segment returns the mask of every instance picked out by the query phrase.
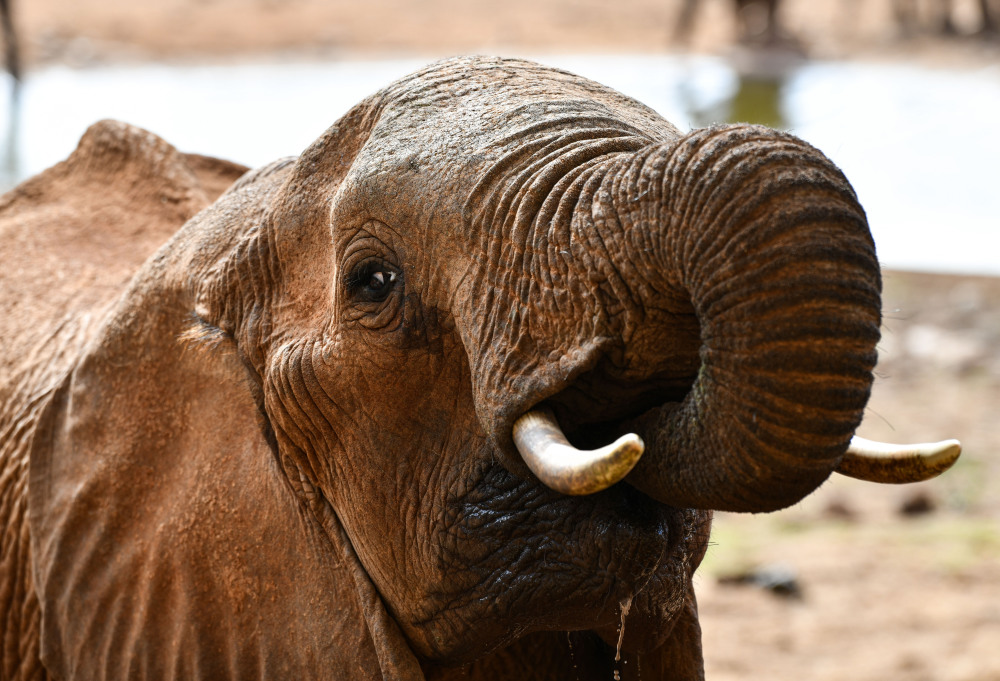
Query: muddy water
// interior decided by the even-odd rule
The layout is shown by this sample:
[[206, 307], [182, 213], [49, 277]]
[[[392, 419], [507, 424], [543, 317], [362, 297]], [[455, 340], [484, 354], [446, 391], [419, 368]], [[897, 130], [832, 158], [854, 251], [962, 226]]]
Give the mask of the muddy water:
[[[788, 129], [825, 151], [849, 176], [865, 206], [885, 266], [934, 271], [1000, 274], [1000, 97], [1000, 67], [971, 71], [951, 71], [883, 64], [810, 62], [757, 73], [718, 58], [670, 56], [592, 56], [584, 57], [542, 57], [540, 61], [568, 69], [607, 84], [646, 103], [685, 130], [715, 121], [748, 120]], [[0, 81], [0, 185], [5, 188], [67, 156], [88, 124], [110, 116], [153, 130], [182, 149], [229, 158], [252, 166], [298, 153], [353, 104], [387, 82], [424, 64], [426, 59], [325, 63], [249, 63], [221, 66], [140, 65], [74, 69], [55, 67], [29, 74], [16, 103], [8, 86]]]

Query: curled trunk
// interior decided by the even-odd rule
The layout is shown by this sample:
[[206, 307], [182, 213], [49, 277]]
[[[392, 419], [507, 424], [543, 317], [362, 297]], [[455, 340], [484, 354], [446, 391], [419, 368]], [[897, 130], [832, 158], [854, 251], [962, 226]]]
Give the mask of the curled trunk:
[[[701, 369], [685, 400], [656, 407], [629, 424], [645, 440], [647, 451], [627, 480], [659, 501], [675, 506], [761, 512], [791, 505], [819, 486], [839, 463], [859, 423], [870, 392], [880, 325], [880, 270], [864, 213], [844, 176], [823, 154], [793, 136], [754, 126], [728, 126], [695, 131], [675, 145], [651, 147], [639, 153], [594, 203], [594, 211], [613, 210], [626, 233], [630, 263], [648, 295], [688, 298], [701, 328]], [[663, 329], [664, 344], [672, 343], [669, 329]]]

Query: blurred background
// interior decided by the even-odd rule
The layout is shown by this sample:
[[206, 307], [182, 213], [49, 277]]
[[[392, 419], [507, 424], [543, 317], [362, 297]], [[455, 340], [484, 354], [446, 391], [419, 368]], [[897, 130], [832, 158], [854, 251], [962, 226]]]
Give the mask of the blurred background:
[[1000, 157], [1000, 0], [503, 0], [159, 0], [0, 0], [11, 19], [1, 26], [9, 74], [0, 90], [0, 191], [67, 156], [89, 123], [108, 116], [146, 127], [182, 149], [255, 165], [298, 153], [359, 99], [431, 60], [464, 52], [528, 57], [588, 76], [645, 102], [684, 130], [720, 121], [751, 121], [787, 129], [819, 147], [844, 169], [865, 205], [885, 269], [884, 324], [877, 383], [861, 435], [900, 442], [960, 438], [966, 448], [960, 463], [937, 481], [892, 489], [836, 478], [795, 508], [765, 516], [719, 515], [698, 586], [709, 680], [758, 678], [827, 680], [1000, 681], [1000, 278]]

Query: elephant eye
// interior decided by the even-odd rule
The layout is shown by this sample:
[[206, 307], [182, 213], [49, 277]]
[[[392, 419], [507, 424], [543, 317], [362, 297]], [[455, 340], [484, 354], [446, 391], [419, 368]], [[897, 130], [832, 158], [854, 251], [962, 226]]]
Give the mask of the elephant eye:
[[373, 293], [381, 291], [384, 288], [391, 285], [396, 279], [396, 272], [377, 271], [372, 273], [367, 284], [367, 289]]
[[386, 299], [393, 289], [399, 277], [399, 272], [382, 262], [368, 261], [356, 269], [348, 279], [348, 288], [352, 295], [364, 302], [380, 302]]

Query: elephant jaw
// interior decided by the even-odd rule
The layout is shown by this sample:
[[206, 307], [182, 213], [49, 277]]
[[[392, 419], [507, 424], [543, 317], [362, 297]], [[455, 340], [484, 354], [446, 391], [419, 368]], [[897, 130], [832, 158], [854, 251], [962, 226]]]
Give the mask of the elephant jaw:
[[[609, 445], [590, 451], [581, 450], [571, 446], [551, 411], [542, 407], [526, 412], [513, 425], [513, 439], [519, 453], [527, 465], [544, 485], [562, 494], [583, 495], [601, 491], [624, 479], [643, 455], [645, 447], [642, 439], [636, 433], [627, 433]], [[835, 471], [849, 477], [884, 484], [903, 484], [923, 481], [936, 477], [952, 466], [961, 454], [961, 444], [956, 440], [910, 445], [897, 445], [877, 442], [854, 436]], [[669, 505], [670, 499], [657, 499]]]

